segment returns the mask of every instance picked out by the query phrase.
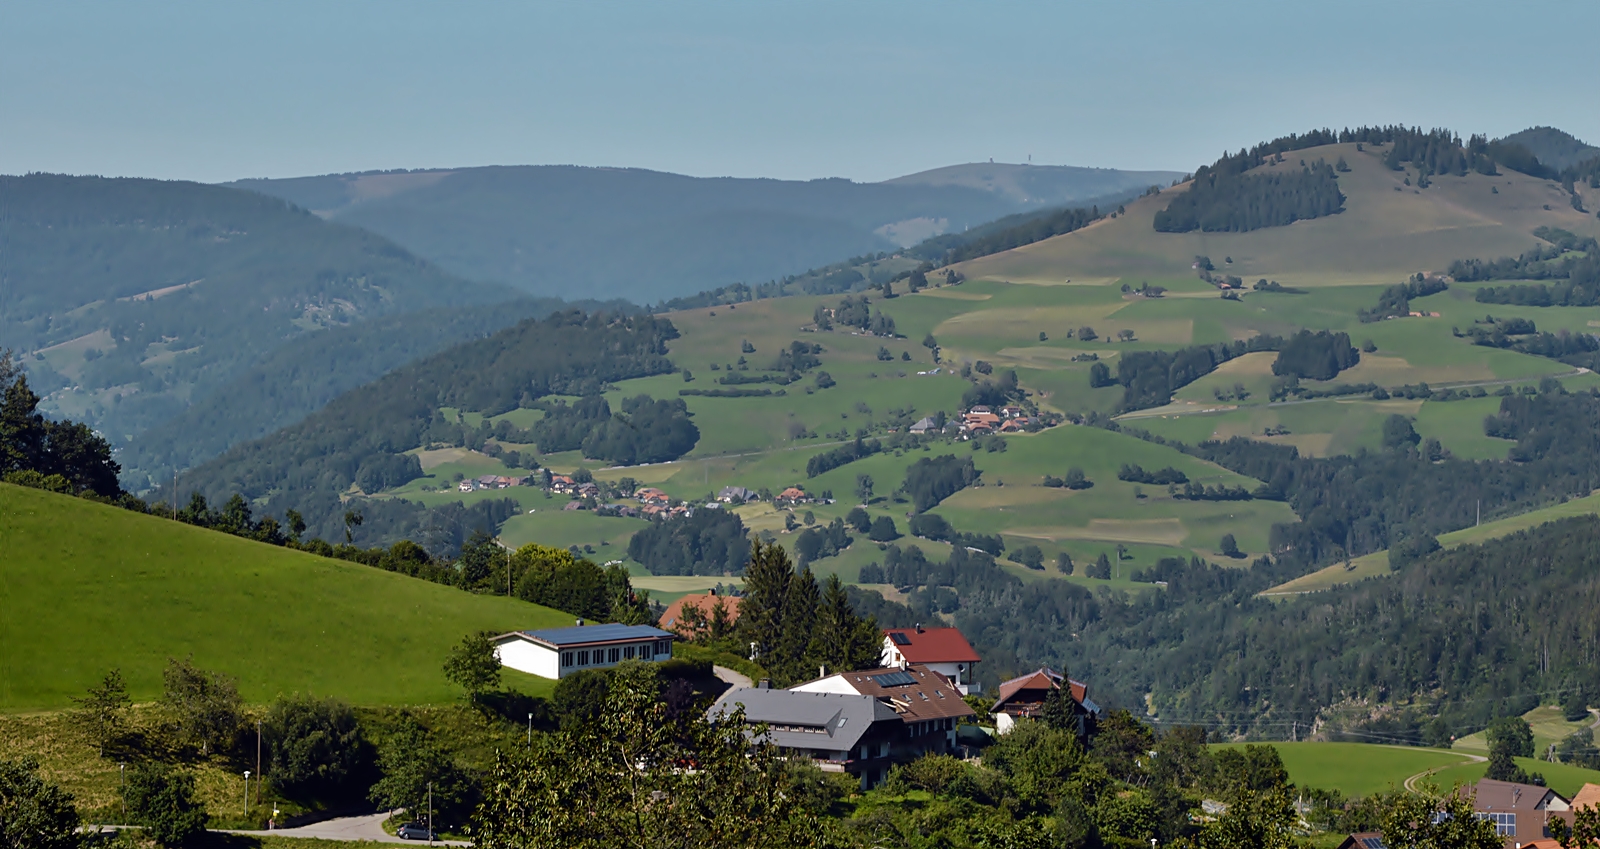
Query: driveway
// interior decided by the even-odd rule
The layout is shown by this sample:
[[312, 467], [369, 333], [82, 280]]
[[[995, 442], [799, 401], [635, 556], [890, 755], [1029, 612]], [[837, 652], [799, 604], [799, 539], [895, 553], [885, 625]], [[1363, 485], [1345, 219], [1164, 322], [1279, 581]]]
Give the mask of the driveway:
[[713, 672], [717, 678], [731, 685], [733, 689], [746, 689], [754, 686], [754, 682], [748, 677], [727, 667], [719, 666], [713, 666]]
[[[426, 841], [413, 841], [403, 840], [384, 831], [382, 824], [389, 816], [388, 812], [361, 816], [336, 818], [300, 827], [267, 831], [230, 831], [229, 833], [254, 836], [274, 835], [288, 837], [316, 838], [328, 840], [361, 841], [415, 845], [427, 845]], [[460, 846], [471, 846], [469, 842], [436, 840], [433, 845]]]

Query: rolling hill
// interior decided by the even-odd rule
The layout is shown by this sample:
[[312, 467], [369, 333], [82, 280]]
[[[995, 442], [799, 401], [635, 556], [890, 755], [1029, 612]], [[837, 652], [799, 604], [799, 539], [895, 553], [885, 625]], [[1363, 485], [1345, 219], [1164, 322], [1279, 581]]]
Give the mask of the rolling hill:
[[[313, 331], [406, 312], [505, 301], [516, 294], [510, 289], [458, 279], [372, 233], [325, 221], [280, 200], [238, 190], [184, 182], [38, 174], [0, 179], [7, 212], [0, 220], [0, 239], [7, 251], [4, 286], [0, 286], [0, 340], [19, 351], [52, 413], [87, 422], [118, 444], [179, 412], [257, 364], [263, 357]], [[383, 360], [383, 371], [405, 360]]]
[[598, 298], [622, 297], [646, 304], [737, 282], [762, 283], [856, 255], [895, 250], [934, 234], [975, 226], [1010, 213], [1142, 190], [1152, 182], [1168, 182], [1177, 174], [1054, 167], [972, 165], [867, 185], [836, 178], [806, 181], [690, 177], [640, 169], [561, 166], [516, 166], [347, 174], [274, 180], [246, 180], [228, 184], [289, 200], [326, 217], [381, 234], [451, 271], [471, 279], [506, 283], [532, 294], [562, 296], [577, 290]]
[[1497, 140], [1503, 143], [1517, 144], [1524, 147], [1542, 163], [1558, 170], [1562, 170], [1600, 156], [1600, 148], [1586, 143], [1559, 129], [1552, 127], [1534, 127]]
[[[1101, 221], [1081, 230], [955, 266], [967, 278], [1053, 285], [1097, 283], [1115, 279], [1191, 276], [1196, 256], [1208, 256], [1221, 267], [1227, 257], [1227, 272], [1249, 281], [1267, 277], [1293, 287], [1393, 283], [1419, 271], [1442, 271], [1454, 260], [1470, 257], [1515, 256], [1539, 243], [1531, 232], [1541, 226], [1559, 227], [1583, 235], [1600, 235], [1600, 219], [1574, 209], [1562, 185], [1502, 168], [1500, 175], [1431, 176], [1428, 188], [1418, 188], [1416, 167], [1393, 171], [1382, 162], [1382, 148], [1352, 143], [1316, 147], [1290, 153], [1282, 163], [1263, 165], [1251, 173], [1298, 172], [1301, 162], [1346, 160], [1351, 170], [1337, 177], [1346, 201], [1340, 214], [1247, 232], [1156, 233], [1153, 226], [1155, 215], [1171, 203], [1173, 192], [1187, 191], [1188, 183], [1126, 204], [1126, 215]], [[1589, 207], [1600, 193], [1579, 186]]]
[[458, 697], [439, 671], [447, 651], [468, 631], [558, 626], [571, 622], [565, 613], [501, 597], [486, 597], [355, 564], [318, 557], [65, 496], [0, 484], [0, 580], [8, 612], [0, 621], [0, 711], [62, 708], [111, 668], [120, 668], [137, 702], [158, 696], [166, 659], [192, 655], [198, 665], [237, 677], [245, 700], [258, 703], [295, 692], [337, 696], [357, 704], [416, 704], [445, 702]]

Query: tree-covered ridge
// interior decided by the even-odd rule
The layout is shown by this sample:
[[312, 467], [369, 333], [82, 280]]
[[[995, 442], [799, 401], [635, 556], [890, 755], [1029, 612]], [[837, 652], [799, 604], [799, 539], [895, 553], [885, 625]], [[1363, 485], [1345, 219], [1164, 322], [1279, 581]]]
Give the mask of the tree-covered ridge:
[[1209, 232], [1243, 232], [1336, 214], [1342, 210], [1345, 197], [1339, 189], [1334, 167], [1319, 160], [1297, 171], [1247, 174], [1203, 167], [1197, 172], [1189, 190], [1178, 195], [1167, 208], [1156, 213], [1153, 224], [1157, 232], [1181, 233], [1199, 230]]
[[0, 220], [0, 243], [7, 245], [5, 305], [0, 312], [0, 338], [28, 353], [92, 335], [81, 356], [42, 355], [30, 363], [34, 384], [45, 393], [64, 388], [89, 398], [96, 390], [114, 389], [123, 399], [90, 408], [89, 422], [118, 441], [182, 411], [187, 401], [222, 385], [306, 331], [402, 312], [507, 299], [511, 290], [457, 279], [376, 235], [324, 221], [283, 201], [225, 188], [185, 182], [35, 174], [0, 178], [7, 213]]
[[119, 453], [125, 485], [137, 491], [171, 480], [173, 471], [190, 468], [216, 456], [237, 443], [266, 436], [309, 415], [333, 399], [415, 359], [435, 353], [467, 340], [480, 339], [530, 317], [540, 317], [573, 305], [551, 300], [520, 299], [500, 304], [446, 308], [407, 313], [313, 331], [257, 360], [255, 364], [173, 417], [135, 436]]
[[360, 477], [363, 467], [396, 466], [399, 474], [385, 476], [389, 487], [421, 474], [414, 457], [402, 453], [436, 440], [456, 444], [462, 426], [445, 420], [438, 408], [453, 407], [496, 415], [552, 394], [593, 395], [612, 382], [667, 372], [674, 368], [666, 356], [666, 343], [678, 335], [671, 322], [647, 316], [623, 317], [574, 311], [522, 323], [487, 338], [469, 342], [395, 370], [376, 381], [341, 396], [301, 422], [265, 438], [240, 445], [182, 477], [180, 485], [218, 499], [236, 491], [251, 499], [266, 499], [270, 513], [297, 508], [312, 522], [325, 521], [333, 494], [344, 492]]
[[[928, 239], [910, 249], [910, 255], [936, 263], [951, 264], [1002, 252], [1080, 229], [1103, 218], [1098, 203], [1085, 207], [1075, 207], [1046, 212], [1024, 213], [1002, 218], [969, 232], [945, 234]], [[1125, 198], [1108, 197], [1104, 199], [1109, 205]]]
[[680, 399], [656, 400], [642, 394], [623, 400], [621, 411], [614, 414], [604, 397], [592, 395], [580, 399], [570, 406], [563, 401], [542, 404], [547, 414], [531, 429], [540, 451], [547, 453], [581, 450], [585, 457], [622, 465], [662, 462], [677, 459], [690, 451], [699, 439], [699, 429], [691, 422], [686, 403]]

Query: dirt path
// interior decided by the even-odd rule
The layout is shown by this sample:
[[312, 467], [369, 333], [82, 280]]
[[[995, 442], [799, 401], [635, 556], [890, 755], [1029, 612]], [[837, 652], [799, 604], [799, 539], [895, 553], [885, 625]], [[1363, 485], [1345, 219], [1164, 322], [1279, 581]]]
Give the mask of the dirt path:
[[1453, 752], [1468, 759], [1456, 764], [1448, 764], [1434, 767], [1409, 777], [1403, 783], [1404, 788], [1411, 792], [1419, 792], [1416, 783], [1444, 769], [1452, 768], [1465, 763], [1480, 763], [1487, 762], [1488, 757], [1460, 752]]

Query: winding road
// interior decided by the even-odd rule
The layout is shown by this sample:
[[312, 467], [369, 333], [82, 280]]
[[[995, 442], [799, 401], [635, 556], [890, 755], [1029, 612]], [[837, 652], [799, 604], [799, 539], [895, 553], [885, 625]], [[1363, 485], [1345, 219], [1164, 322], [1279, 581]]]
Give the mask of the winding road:
[[1403, 783], [1404, 788], [1411, 792], [1419, 792], [1416, 783], [1442, 770], [1451, 768], [1467, 763], [1478, 763], [1487, 762], [1488, 757], [1460, 752], [1453, 752], [1463, 756], [1466, 760], [1453, 764], [1446, 764], [1428, 769], [1407, 778]]

